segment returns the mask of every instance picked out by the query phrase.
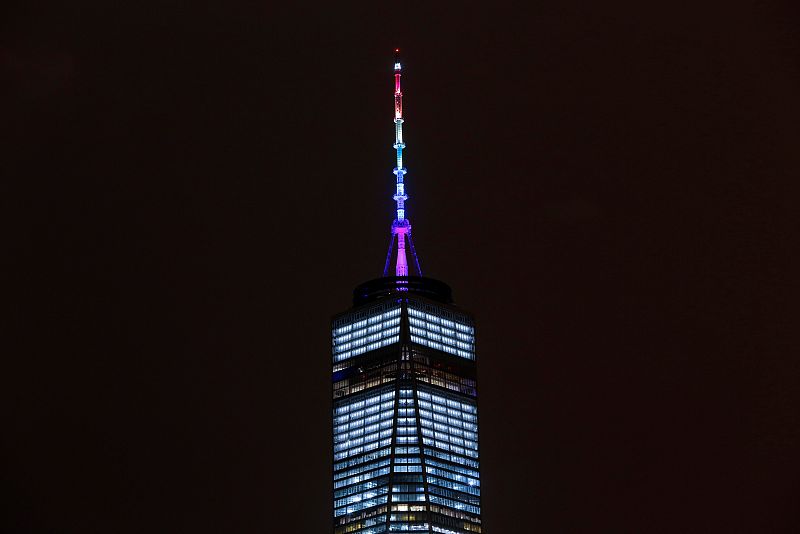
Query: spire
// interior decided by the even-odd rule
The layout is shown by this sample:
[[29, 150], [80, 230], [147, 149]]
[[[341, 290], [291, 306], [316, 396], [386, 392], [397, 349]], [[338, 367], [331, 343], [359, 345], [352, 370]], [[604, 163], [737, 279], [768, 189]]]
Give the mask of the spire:
[[[409, 276], [409, 267], [406, 249], [407, 243], [413, 257], [417, 275], [422, 276], [420, 265], [411, 238], [411, 224], [405, 216], [405, 202], [408, 198], [405, 189], [404, 177], [408, 170], [403, 165], [403, 150], [405, 146], [403, 140], [402, 123], [403, 125], [402, 106], [401, 73], [402, 69], [399, 54], [399, 49], [395, 49], [394, 74], [394, 108], [395, 140], [393, 147], [396, 151], [396, 167], [392, 170], [396, 177], [396, 191], [392, 198], [396, 203], [396, 216], [391, 227], [391, 240], [383, 275], [388, 276], [392, 258], [395, 257], [395, 276]], [[396, 242], [396, 254], [394, 251]]]

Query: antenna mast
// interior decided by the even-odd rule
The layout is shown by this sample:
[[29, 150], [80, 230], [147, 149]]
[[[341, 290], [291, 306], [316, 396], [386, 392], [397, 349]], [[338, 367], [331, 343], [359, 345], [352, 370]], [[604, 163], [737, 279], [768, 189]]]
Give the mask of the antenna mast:
[[404, 121], [402, 115], [401, 64], [399, 56], [399, 49], [395, 49], [394, 74], [395, 84], [394, 103], [395, 140], [393, 147], [396, 151], [396, 167], [392, 170], [396, 177], [396, 191], [392, 198], [396, 203], [396, 217], [391, 226], [391, 233], [392, 237], [383, 276], [388, 275], [394, 244], [396, 241], [397, 245], [395, 276], [409, 276], [409, 269], [406, 251], [406, 240], [411, 250], [418, 275], [422, 276], [421, 269], [411, 237], [411, 224], [405, 217], [405, 201], [409, 198], [405, 191], [404, 177], [407, 172], [402, 160], [404, 147], [402, 125]]

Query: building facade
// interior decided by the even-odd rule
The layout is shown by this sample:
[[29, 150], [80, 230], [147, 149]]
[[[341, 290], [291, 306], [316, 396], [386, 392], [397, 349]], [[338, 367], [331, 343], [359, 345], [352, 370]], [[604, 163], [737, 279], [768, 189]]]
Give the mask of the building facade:
[[[333, 443], [333, 533], [367, 534], [405, 531], [454, 534], [481, 532], [481, 520], [475, 337], [474, 322], [470, 315], [454, 306], [450, 288], [441, 281], [423, 277], [411, 236], [411, 225], [405, 217], [405, 169], [402, 164], [402, 94], [400, 88], [401, 63], [395, 58], [395, 145], [397, 151], [396, 190], [397, 215], [391, 226], [391, 240], [382, 277], [362, 284], [354, 290], [353, 307], [332, 319]], [[394, 274], [388, 274], [393, 263]]]

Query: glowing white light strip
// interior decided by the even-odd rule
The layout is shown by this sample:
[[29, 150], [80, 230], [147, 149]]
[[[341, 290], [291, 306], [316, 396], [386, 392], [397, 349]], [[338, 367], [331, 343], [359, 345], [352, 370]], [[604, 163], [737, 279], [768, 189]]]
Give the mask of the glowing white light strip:
[[338, 353], [353, 347], [362, 345], [370, 341], [374, 341], [388, 335], [387, 333], [397, 329], [391, 327], [398, 327], [400, 322], [400, 317], [387, 321], [366, 329], [362, 329], [356, 332], [335, 338], [334, 341], [334, 352]]
[[456, 349], [450, 346], [423, 338], [412, 335], [411, 338], [413, 343], [415, 343], [453, 354], [466, 359], [474, 360], [474, 355], [470, 352], [459, 349]]
[[474, 328], [469, 325], [456, 321], [450, 320], [418, 310], [414, 308], [409, 308], [409, 313], [413, 316], [422, 319], [424, 319], [429, 322], [451, 328], [454, 328], [462, 332], [469, 334], [474, 334]]
[[334, 329], [333, 334], [336, 336], [350, 332], [355, 329], [361, 328], [369, 324], [373, 324], [393, 317], [399, 316], [401, 311], [399, 307], [382, 313], [374, 314], [365, 319], [342, 326]]
[[474, 328], [465, 324], [447, 319], [409, 307], [409, 321], [412, 342], [433, 348], [471, 360], [475, 360], [474, 345]]
[[339, 362], [352, 357], [386, 346], [399, 342], [399, 335], [374, 343], [347, 351], [339, 354], [335, 356], [335, 362]]
[[425, 337], [431, 340], [441, 342], [468, 351], [472, 351], [472, 344], [463, 342], [450, 337], [430, 332], [426, 330], [411, 326], [410, 329], [411, 333], [416, 335]]

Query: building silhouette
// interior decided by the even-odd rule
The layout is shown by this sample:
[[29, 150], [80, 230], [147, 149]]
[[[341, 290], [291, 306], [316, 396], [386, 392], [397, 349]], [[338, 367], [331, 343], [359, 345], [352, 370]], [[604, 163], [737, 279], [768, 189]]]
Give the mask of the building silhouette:
[[454, 306], [450, 287], [441, 281], [423, 277], [411, 234], [411, 226], [405, 215], [406, 194], [403, 155], [401, 64], [396, 50], [394, 69], [395, 87], [395, 144], [397, 154], [395, 203], [396, 215], [391, 227], [391, 240], [382, 277], [362, 284], [354, 290], [353, 307], [332, 319], [333, 451], [334, 533], [368, 534], [390, 532], [481, 533], [480, 489], [474, 321], [470, 315]]

